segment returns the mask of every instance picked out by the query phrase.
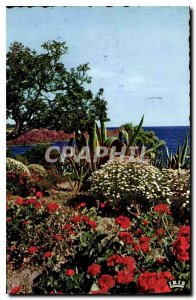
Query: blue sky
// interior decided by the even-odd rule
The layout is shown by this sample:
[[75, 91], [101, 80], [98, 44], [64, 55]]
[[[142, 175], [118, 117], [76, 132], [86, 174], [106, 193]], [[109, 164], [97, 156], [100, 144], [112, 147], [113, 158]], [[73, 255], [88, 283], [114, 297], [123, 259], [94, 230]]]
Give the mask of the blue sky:
[[[119, 126], [127, 122], [138, 124], [143, 114], [145, 115], [144, 126], [177, 126], [189, 124], [189, 12], [189, 7], [114, 7], [110, 8], [104, 7], [63, 7], [43, 8], [36, 7], [32, 8], [16, 8], [7, 10], [7, 50], [11, 42], [20, 41], [29, 47], [40, 51], [40, 45], [48, 40], [66, 41], [70, 52], [62, 59], [67, 68], [73, 67], [79, 64], [89, 62], [91, 69], [89, 74], [93, 77], [91, 88], [95, 94], [101, 86], [105, 91], [105, 98], [108, 102], [108, 110], [111, 121], [106, 126]], [[153, 97], [161, 97], [159, 99]]]

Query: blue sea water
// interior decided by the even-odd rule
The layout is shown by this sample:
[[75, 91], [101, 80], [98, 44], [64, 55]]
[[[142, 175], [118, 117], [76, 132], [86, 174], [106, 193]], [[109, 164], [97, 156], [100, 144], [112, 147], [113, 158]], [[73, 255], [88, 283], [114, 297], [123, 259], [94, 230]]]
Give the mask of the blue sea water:
[[171, 151], [174, 155], [176, 153], [178, 145], [178, 140], [180, 143], [182, 145], [188, 133], [189, 141], [190, 143], [190, 130], [189, 126], [164, 126], [162, 127], [144, 127], [144, 130], [147, 130], [155, 132], [156, 136], [160, 139], [165, 141], [167, 146], [169, 150], [170, 153]]
[[[169, 150], [170, 153], [171, 151], [174, 155], [176, 153], [178, 145], [178, 139], [182, 145], [188, 133], [189, 137], [190, 135], [190, 127], [188, 126], [155, 126], [153, 127], [144, 127], [142, 128], [146, 131], [153, 131], [157, 137], [161, 140], [164, 140]], [[106, 129], [110, 129], [113, 130], [117, 128], [115, 127], [110, 127]], [[190, 136], [189, 138], [189, 143], [190, 141]]]
[[[156, 126], [158, 127], [143, 127], [144, 130], [153, 131], [159, 139], [164, 140], [166, 143], [167, 148], [168, 147], [169, 151], [175, 154], [177, 150], [178, 144], [178, 139], [182, 144], [186, 136], [186, 135], [190, 133], [190, 130], [189, 126], [164, 126], [160, 127]], [[35, 147], [35, 145], [21, 146], [16, 146], [18, 145], [9, 147], [12, 152], [14, 156], [23, 154], [34, 147]], [[68, 143], [64, 141], [60, 141], [58, 142], [54, 142], [50, 145], [54, 145], [62, 147]], [[117, 128], [118, 127], [109, 127], [106, 129], [113, 130]]]

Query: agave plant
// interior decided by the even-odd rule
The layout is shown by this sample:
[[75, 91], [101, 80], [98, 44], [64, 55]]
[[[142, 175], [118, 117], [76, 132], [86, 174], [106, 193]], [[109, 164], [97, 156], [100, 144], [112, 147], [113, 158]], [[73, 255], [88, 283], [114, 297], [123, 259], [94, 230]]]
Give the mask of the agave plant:
[[[106, 139], [105, 144], [107, 147], [111, 147], [116, 146], [117, 148], [117, 152], [118, 152], [120, 148], [125, 147], [125, 156], [129, 156], [130, 155], [132, 150], [131, 147], [133, 146], [137, 146], [137, 139], [139, 135], [143, 124], [144, 118], [144, 116], [142, 116], [142, 118], [138, 126], [137, 126], [135, 131], [133, 131], [132, 135], [129, 135], [127, 131], [123, 129], [119, 131], [118, 137], [108, 137], [110, 138]], [[146, 157], [151, 158], [151, 154], [164, 145], [164, 141], [162, 141], [153, 147], [149, 149], [144, 152], [142, 151], [142, 147], [141, 145], [140, 149], [135, 148], [135, 150], [134, 155], [139, 158], [143, 158]]]
[[[143, 125], [144, 115], [136, 129], [131, 136], [124, 129], [120, 130], [117, 137], [112, 136], [107, 138], [107, 132], [105, 123], [102, 119], [100, 122], [100, 130], [99, 128], [96, 122], [95, 122], [89, 126], [88, 135], [84, 135], [84, 133], [79, 132], [75, 132], [75, 137], [70, 139], [69, 146], [75, 147], [76, 153], [81, 159], [76, 159], [74, 155], [66, 160], [66, 165], [69, 164], [69, 172], [66, 171], [66, 174], [70, 176], [70, 183], [75, 180], [76, 184], [74, 189], [80, 189], [82, 185], [83, 180], [90, 176], [94, 172], [103, 164], [106, 163], [110, 156], [111, 152], [115, 148], [115, 152], [120, 153], [124, 146], [124, 155], [126, 156], [130, 155], [131, 150], [131, 146], [135, 146], [137, 138]], [[82, 158], [82, 150], [84, 146], [89, 146], [89, 155], [90, 159], [88, 160]], [[152, 148], [147, 150], [144, 155], [149, 156], [157, 149], [162, 146], [164, 142], [160, 141], [162, 142]], [[107, 156], [101, 157], [99, 154], [101, 146], [107, 147], [108, 151]], [[141, 148], [135, 155], [140, 156], [141, 152]], [[96, 160], [94, 159], [96, 156]]]
[[167, 147], [166, 148], [166, 164], [167, 168], [178, 169], [188, 169], [190, 166], [190, 153], [188, 136], [187, 134], [185, 141], [181, 146], [180, 141], [178, 141], [178, 146], [177, 153], [173, 155], [172, 153], [169, 153], [169, 151]]

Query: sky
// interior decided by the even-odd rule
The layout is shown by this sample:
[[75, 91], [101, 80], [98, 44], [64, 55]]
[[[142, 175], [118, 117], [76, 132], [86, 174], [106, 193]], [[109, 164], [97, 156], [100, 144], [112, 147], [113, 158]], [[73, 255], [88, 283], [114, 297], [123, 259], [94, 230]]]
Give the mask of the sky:
[[43, 8], [39, 7], [27, 8], [18, 8], [7, 9], [7, 51], [12, 42], [18, 41], [34, 50], [41, 51], [41, 44], [49, 40], [66, 41], [69, 51], [62, 59], [67, 69], [88, 62], [91, 69], [89, 73], [92, 77], [90, 88], [95, 94], [100, 88], [104, 88], [104, 94], [108, 104], [108, 112], [110, 120], [106, 126], [119, 126], [128, 122], [137, 125], [144, 113], [144, 126], [184, 126], [189, 125], [190, 106], [189, 91], [189, 7], [53, 7]]

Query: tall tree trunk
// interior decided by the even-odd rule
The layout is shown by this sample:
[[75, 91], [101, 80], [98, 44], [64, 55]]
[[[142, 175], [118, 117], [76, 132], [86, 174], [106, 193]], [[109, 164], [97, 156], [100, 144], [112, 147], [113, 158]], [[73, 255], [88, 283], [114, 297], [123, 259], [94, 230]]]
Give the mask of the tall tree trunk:
[[14, 130], [6, 136], [6, 140], [9, 141], [13, 140], [14, 139], [15, 139], [23, 134], [22, 129], [23, 125], [21, 120], [19, 118], [18, 120], [17, 118], [16, 123]]

